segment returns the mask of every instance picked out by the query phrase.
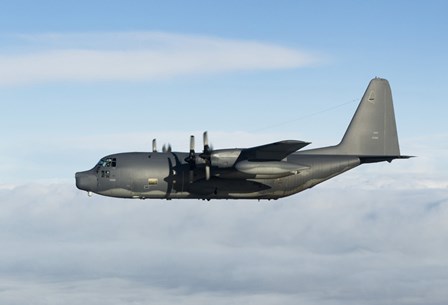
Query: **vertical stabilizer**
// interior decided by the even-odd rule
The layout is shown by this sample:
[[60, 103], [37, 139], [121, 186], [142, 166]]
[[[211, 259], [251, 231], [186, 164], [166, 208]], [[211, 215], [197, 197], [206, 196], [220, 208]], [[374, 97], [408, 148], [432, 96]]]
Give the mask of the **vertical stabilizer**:
[[345, 155], [350, 155], [363, 157], [363, 162], [370, 160], [370, 162], [386, 160], [390, 160], [398, 158], [408, 158], [408, 156], [401, 156], [400, 154], [396, 124], [390, 85], [386, 79], [374, 78], [370, 82], [353, 117], [343, 138], [339, 144], [335, 146], [326, 147], [303, 151], [304, 154]]
[[337, 147], [341, 154], [376, 156], [399, 156], [400, 154], [396, 124], [390, 85], [386, 79], [376, 78], [371, 80], [344, 136], [341, 142]]

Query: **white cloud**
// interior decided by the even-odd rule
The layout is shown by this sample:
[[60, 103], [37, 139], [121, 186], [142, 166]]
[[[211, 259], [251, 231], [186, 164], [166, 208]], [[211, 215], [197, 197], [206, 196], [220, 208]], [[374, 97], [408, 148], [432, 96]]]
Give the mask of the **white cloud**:
[[95, 196], [90, 198], [69, 184], [39, 185], [33, 184], [0, 190], [0, 238], [2, 245], [0, 256], [0, 304], [22, 304], [31, 298], [37, 304], [174, 304], [227, 304], [232, 303], [259, 304], [443, 304], [448, 297], [445, 287], [448, 283], [447, 257], [448, 245], [444, 237], [448, 234], [448, 198], [443, 190], [364, 190], [319, 188], [277, 202], [235, 201], [149, 201], [121, 200]]
[[[240, 294], [204, 293], [187, 294], [183, 291], [174, 289], [163, 289], [155, 287], [149, 287], [143, 283], [136, 281], [118, 278], [90, 279], [65, 282], [58, 282], [30, 279], [0, 279], [0, 286], [4, 287], [0, 299], [9, 305], [22, 305], [32, 299], [34, 305], [50, 305], [63, 303], [67, 305], [101, 305], [106, 304], [115, 305], [130, 304], [137, 305], [152, 304], [167, 305], [171, 304], [202, 305], [215, 304], [219, 305], [236, 304], [253, 304], [274, 305], [278, 304], [295, 305], [304, 298], [296, 295], [290, 295], [262, 293], [251, 295]], [[317, 304], [306, 301], [306, 304]]]
[[147, 32], [149, 33], [113, 33], [53, 35], [22, 36], [21, 38], [28, 43], [15, 53], [0, 53], [0, 85], [14, 85], [32, 83], [62, 81], [139, 81], [164, 79], [184, 75], [272, 69], [285, 69], [298, 68], [315, 64], [321, 60], [317, 55], [295, 49], [267, 43], [243, 40], [236, 40], [188, 35], [181, 35]]

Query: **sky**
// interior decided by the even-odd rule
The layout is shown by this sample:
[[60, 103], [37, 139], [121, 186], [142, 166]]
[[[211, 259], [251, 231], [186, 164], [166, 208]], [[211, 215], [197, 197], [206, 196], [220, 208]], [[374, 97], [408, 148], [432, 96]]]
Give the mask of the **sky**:
[[[0, 160], [0, 304], [11, 304], [109, 304], [445, 304], [448, 297], [448, 174], [448, 130], [445, 88], [448, 81], [447, 3], [443, 1], [138, 1], [17, 1], [3, 1], [0, 16]], [[389, 163], [364, 165], [305, 192], [273, 202], [241, 201], [124, 200], [88, 195], [74, 187], [74, 172], [91, 168], [102, 156], [123, 151], [150, 151], [152, 138], [157, 138], [159, 146], [169, 142], [175, 151], [188, 151], [190, 133], [199, 137], [206, 129], [214, 148], [249, 147], [289, 138], [312, 142], [309, 148], [338, 144], [370, 79], [377, 76], [388, 79], [392, 87], [401, 153], [418, 157]]]

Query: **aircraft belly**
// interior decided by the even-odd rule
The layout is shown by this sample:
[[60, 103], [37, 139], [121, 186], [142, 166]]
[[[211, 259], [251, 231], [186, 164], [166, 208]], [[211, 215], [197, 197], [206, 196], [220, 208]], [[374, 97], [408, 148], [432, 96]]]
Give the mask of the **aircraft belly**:
[[116, 187], [106, 190], [102, 191], [101, 194], [107, 196], [121, 198], [128, 198], [132, 197], [132, 192], [128, 189]]

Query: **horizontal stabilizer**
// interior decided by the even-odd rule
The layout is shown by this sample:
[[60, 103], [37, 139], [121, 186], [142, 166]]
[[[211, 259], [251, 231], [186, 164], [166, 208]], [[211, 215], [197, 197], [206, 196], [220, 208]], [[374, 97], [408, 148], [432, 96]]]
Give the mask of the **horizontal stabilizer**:
[[359, 156], [361, 164], [368, 163], [372, 163], [386, 161], [390, 163], [391, 162], [396, 159], [407, 159], [415, 157], [416, 156], [399, 155], [395, 155], [397, 156]]
[[247, 160], [254, 161], [280, 161], [292, 153], [310, 144], [309, 142], [300, 141], [294, 140], [287, 140], [264, 145], [245, 149], [242, 150], [239, 157], [237, 161]]

